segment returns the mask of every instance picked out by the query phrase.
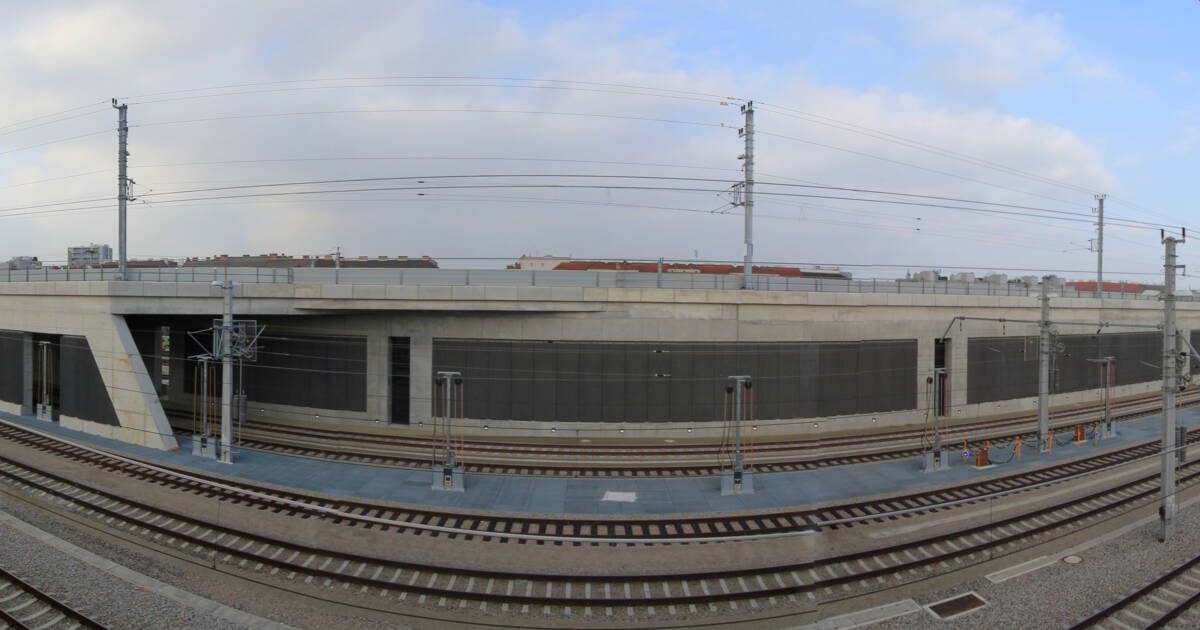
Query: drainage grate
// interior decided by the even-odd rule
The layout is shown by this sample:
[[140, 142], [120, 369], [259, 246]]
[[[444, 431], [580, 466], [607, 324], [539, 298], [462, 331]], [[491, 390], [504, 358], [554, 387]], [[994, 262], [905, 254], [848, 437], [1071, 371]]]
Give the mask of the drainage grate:
[[928, 605], [928, 610], [936, 616], [942, 619], [950, 619], [965, 614], [978, 608], [985, 607], [988, 603], [973, 592], [962, 595], [958, 596]]

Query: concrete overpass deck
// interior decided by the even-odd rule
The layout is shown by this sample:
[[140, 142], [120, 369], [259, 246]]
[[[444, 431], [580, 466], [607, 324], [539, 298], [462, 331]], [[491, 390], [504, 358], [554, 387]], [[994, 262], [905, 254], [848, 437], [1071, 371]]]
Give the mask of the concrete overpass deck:
[[[188, 438], [177, 438], [182, 448], [168, 452], [112, 439], [23, 416], [0, 412], [3, 420], [110, 451], [170, 465], [327, 494], [434, 507], [539, 514], [634, 515], [688, 514], [796, 508], [929, 488], [1047, 465], [1112, 450], [1159, 437], [1162, 418], [1151, 416], [1120, 424], [1118, 437], [1100, 442], [1056, 447], [1051, 455], [1026, 446], [1020, 458], [982, 471], [953, 458], [951, 470], [935, 474], [922, 474], [916, 460], [900, 460], [799, 472], [757, 475], [754, 494], [722, 496], [718, 478], [638, 479], [537, 478], [494, 475], [468, 475], [464, 493], [431, 490], [431, 472], [332, 462], [235, 448], [232, 466], [192, 455]], [[1178, 426], [1200, 427], [1200, 407], [1178, 412]], [[993, 460], [1006, 458], [1008, 450], [997, 450]]]

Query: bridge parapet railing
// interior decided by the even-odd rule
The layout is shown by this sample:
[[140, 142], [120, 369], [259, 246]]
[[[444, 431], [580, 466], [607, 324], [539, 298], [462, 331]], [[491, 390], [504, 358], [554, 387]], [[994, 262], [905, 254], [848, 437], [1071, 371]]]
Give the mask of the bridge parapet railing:
[[[334, 268], [200, 266], [171, 268], [132, 268], [128, 270], [129, 280], [155, 282], [206, 282], [229, 280], [246, 283], [410, 285], [415, 286], [502, 286], [695, 289], [704, 290], [738, 290], [743, 288], [744, 278], [740, 275], [688, 273], [647, 273], [632, 271], [575, 271], [553, 270], [386, 268]], [[1017, 283], [995, 283], [976, 282], [821, 278], [754, 275], [748, 288], [772, 291], [967, 295], [978, 296], [1038, 296], [1040, 289]], [[41, 269], [0, 270], [0, 282], [62, 282], [119, 280], [119, 274], [116, 268], [68, 269], [46, 267]], [[1066, 286], [1053, 292], [1060, 297], [1159, 300], [1158, 293], [1077, 291]], [[1180, 294], [1178, 300], [1195, 302], [1196, 296]]]

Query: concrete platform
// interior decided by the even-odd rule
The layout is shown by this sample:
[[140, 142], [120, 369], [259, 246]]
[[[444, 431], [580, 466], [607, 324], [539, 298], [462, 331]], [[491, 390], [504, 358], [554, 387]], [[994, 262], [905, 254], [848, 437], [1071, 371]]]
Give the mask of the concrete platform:
[[[1161, 417], [1153, 416], [1119, 424], [1117, 438], [1092, 443], [1056, 445], [1052, 454], [1038, 454], [1035, 445], [1025, 444], [1021, 458], [980, 471], [953, 456], [950, 471], [922, 474], [917, 458], [793, 473], [755, 474], [755, 494], [722, 495], [718, 477], [670, 479], [542, 478], [467, 474], [465, 492], [440, 492], [430, 488], [430, 471], [404, 470], [309, 459], [234, 448], [234, 463], [229, 465], [192, 455], [190, 440], [179, 437], [180, 449], [166, 452], [80, 432], [28, 417], [0, 412], [2, 419], [118, 453], [126, 453], [167, 464], [325, 493], [437, 507], [549, 514], [673, 514], [757, 510], [806, 506], [942, 485], [1003, 474], [1089, 455], [1160, 437]], [[1200, 427], [1200, 408], [1180, 411], [1177, 416], [1180, 426]], [[1008, 449], [993, 449], [992, 460], [1002, 461], [1008, 457]], [[1200, 457], [1199, 445], [1190, 456]], [[1064, 430], [1059, 440], [1068, 438]]]

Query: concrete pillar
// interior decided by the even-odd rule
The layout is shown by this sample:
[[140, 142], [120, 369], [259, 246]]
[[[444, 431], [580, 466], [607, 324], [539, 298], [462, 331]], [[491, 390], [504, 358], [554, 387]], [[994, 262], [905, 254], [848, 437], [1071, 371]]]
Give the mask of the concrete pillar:
[[951, 413], [965, 406], [968, 402], [968, 352], [969, 336], [965, 329], [961, 333], [956, 325], [950, 333], [950, 355], [947, 359], [947, 364], [949, 376], [950, 398]]
[[33, 416], [35, 412], [34, 401], [34, 352], [33, 333], [22, 333], [23, 376], [22, 383], [22, 395], [21, 416]]
[[191, 398], [186, 392], [186, 382], [194, 377], [194, 363], [187, 361], [186, 352], [186, 331], [173, 329], [170, 334], [171, 348], [169, 361], [170, 379], [167, 391], [167, 400], [174, 405], [181, 406], [187, 409], [191, 409]]
[[414, 332], [410, 337], [410, 426], [432, 432], [433, 361], [432, 356], [432, 334]]
[[[1181, 343], [1183, 350], [1187, 355], [1186, 359], [1180, 364], [1179, 373], [1182, 376], [1186, 375], [1190, 376], [1192, 371], [1191, 367], [1195, 359], [1191, 355], [1188, 345]], [[1182, 339], [1186, 339], [1190, 344], [1191, 340], [1191, 328], [1182, 325], [1178, 325]]]
[[925, 337], [917, 339], [917, 368], [916, 372], [917, 384], [917, 399], [915, 403], [915, 408], [924, 410], [926, 403], [926, 392], [930, 390], [926, 379], [932, 378], [935, 358], [935, 339], [931, 337]]
[[367, 351], [366, 376], [367, 392], [366, 412], [368, 419], [386, 424], [390, 419], [389, 393], [390, 385], [390, 341], [386, 321], [380, 317], [371, 317], [367, 329]]
[[85, 331], [89, 346], [111, 400], [120, 424], [118, 428], [85, 421], [76, 426], [70, 427], [161, 450], [174, 450], [178, 447], [156, 391], [123, 315], [109, 315], [107, 319], [99, 317], [88, 320], [92, 325]]

